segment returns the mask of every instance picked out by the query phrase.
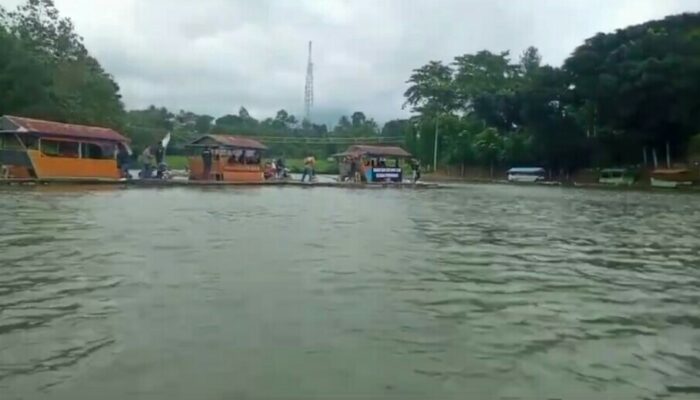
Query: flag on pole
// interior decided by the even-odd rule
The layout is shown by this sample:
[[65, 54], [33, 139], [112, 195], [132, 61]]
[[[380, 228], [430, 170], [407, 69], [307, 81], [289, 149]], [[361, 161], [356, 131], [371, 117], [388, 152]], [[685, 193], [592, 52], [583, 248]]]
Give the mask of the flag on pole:
[[170, 141], [171, 137], [171, 134], [172, 133], [168, 132], [165, 137], [161, 140], [161, 143], [164, 148], [168, 148], [167, 147]]

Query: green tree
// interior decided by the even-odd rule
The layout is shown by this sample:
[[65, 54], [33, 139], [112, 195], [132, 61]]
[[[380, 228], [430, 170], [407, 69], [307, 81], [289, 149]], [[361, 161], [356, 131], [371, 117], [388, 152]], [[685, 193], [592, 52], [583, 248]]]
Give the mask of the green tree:
[[60, 118], [60, 111], [51, 94], [52, 72], [31, 53], [26, 49], [21, 40], [10, 34], [5, 29], [0, 27], [0, 94], [0, 109], [3, 114], [14, 114], [40, 118]]
[[360, 128], [365, 124], [367, 120], [365, 115], [363, 112], [357, 111], [352, 114], [351, 119], [353, 129], [354, 128]]
[[405, 137], [406, 133], [410, 133], [411, 124], [408, 119], [397, 119], [388, 121], [384, 124], [381, 130], [381, 136], [386, 137], [394, 137], [398, 138]]
[[521, 54], [519, 63], [520, 69], [521, 74], [526, 76], [535, 72], [541, 67], [542, 58], [539, 51], [536, 47], [530, 46]]
[[207, 115], [200, 115], [195, 117], [195, 130], [200, 134], [206, 134], [210, 132], [212, 122], [214, 121], [214, 117]]
[[480, 161], [489, 166], [491, 179], [494, 175], [494, 167], [503, 157], [503, 141], [497, 130], [493, 128], [487, 128], [474, 137], [473, 145], [476, 151], [477, 156]]
[[70, 19], [61, 17], [52, 0], [28, 0], [25, 4], [18, 6], [16, 10], [7, 13], [6, 24], [10, 31], [27, 45], [26, 46], [46, 63], [57, 63], [63, 61], [73, 61], [83, 59], [89, 55], [82, 42], [82, 38], [75, 32], [73, 23]]
[[638, 162], [644, 147], [664, 148], [668, 142], [675, 156], [683, 156], [688, 139], [700, 129], [700, 120], [696, 117], [700, 104], [696, 89], [700, 84], [700, 13], [673, 15], [664, 19], [633, 26], [608, 34], [600, 34], [588, 39], [565, 61], [564, 68], [571, 77], [576, 100], [573, 104], [578, 108], [586, 110], [584, 115], [593, 128], [587, 131], [596, 133], [599, 142], [614, 146], [611, 153], [623, 156], [622, 162]]
[[451, 112], [457, 108], [459, 103], [453, 82], [453, 72], [452, 68], [438, 61], [432, 61], [424, 66], [414, 70], [408, 81], [409, 87], [403, 95], [407, 98], [403, 106], [410, 105], [412, 111], [417, 112], [423, 115], [433, 115], [441, 113]]
[[[67, 122], [91, 124], [119, 128], [123, 126], [125, 114], [118, 86], [109, 74], [105, 72], [97, 61], [88, 54], [70, 19], [61, 17], [52, 0], [29, 0], [12, 12], [2, 12], [2, 45], [7, 55], [16, 59], [9, 59], [5, 65], [2, 73], [6, 82], [17, 81], [9, 86], [15, 88], [24, 87], [26, 94], [10, 96], [6, 110], [33, 116]], [[24, 98], [30, 94], [35, 104], [27, 106]], [[27, 77], [37, 81], [27, 86]], [[15, 68], [22, 64], [26, 69], [20, 71]]]
[[518, 122], [518, 112], [515, 100], [515, 93], [520, 84], [519, 73], [519, 67], [510, 63], [509, 52], [495, 54], [488, 51], [481, 51], [475, 54], [466, 54], [455, 58], [454, 65], [456, 70], [454, 82], [460, 102], [460, 108], [465, 112], [474, 114], [485, 121], [489, 126], [493, 126], [504, 132], [512, 129]]
[[503, 136], [503, 160], [511, 166], [524, 165], [534, 162], [532, 138], [528, 133], [521, 132], [517, 132]]
[[352, 126], [352, 125], [348, 117], [344, 115], [340, 117], [338, 122], [334, 130], [336, 133], [341, 132], [347, 132], [351, 130]]

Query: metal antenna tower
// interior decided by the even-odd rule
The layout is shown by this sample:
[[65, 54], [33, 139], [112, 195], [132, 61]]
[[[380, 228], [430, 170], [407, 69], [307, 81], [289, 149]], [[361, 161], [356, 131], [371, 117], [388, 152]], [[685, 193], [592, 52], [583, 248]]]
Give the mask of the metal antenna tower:
[[305, 120], [311, 122], [311, 112], [313, 104], [313, 73], [312, 50], [312, 43], [313, 42], [309, 41], [308, 48], [308, 60], [306, 76], [305, 89], [304, 108], [305, 116]]

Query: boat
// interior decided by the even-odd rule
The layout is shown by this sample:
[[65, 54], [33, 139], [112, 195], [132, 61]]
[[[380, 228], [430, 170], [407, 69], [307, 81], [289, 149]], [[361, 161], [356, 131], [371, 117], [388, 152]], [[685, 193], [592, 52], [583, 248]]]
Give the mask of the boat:
[[130, 152], [128, 145], [130, 141], [118, 132], [108, 128], [63, 123], [6, 115], [0, 118], [0, 164], [2, 171], [0, 178], [4, 180], [69, 181], [121, 181], [122, 177], [117, 165], [116, 156], [118, 149], [122, 148]]
[[626, 185], [628, 186], [633, 184], [635, 180], [635, 176], [633, 172], [627, 169], [623, 168], [607, 168], [601, 170], [599, 177], [599, 183], [603, 184], [614, 185]]
[[[411, 158], [413, 156], [402, 148], [395, 146], [359, 145], [354, 145], [347, 148], [344, 152], [332, 155], [339, 163], [339, 181], [357, 181], [369, 183], [399, 183], [403, 182], [403, 170], [401, 162]], [[352, 176], [353, 163], [355, 163], [354, 172], [354, 176]]]
[[[262, 154], [268, 147], [257, 141], [249, 138], [226, 135], [208, 134], [197, 138], [186, 146], [189, 152], [188, 160], [189, 172], [189, 181], [211, 181], [241, 183], [260, 183], [265, 181], [264, 170], [261, 160]], [[205, 159], [211, 156], [211, 167], [209, 171], [205, 171]]]
[[516, 167], [508, 170], [507, 173], [507, 180], [510, 182], [526, 182], [531, 183], [543, 181], [545, 180], [545, 171], [543, 168], [535, 167]]
[[691, 186], [697, 178], [696, 174], [692, 171], [688, 169], [657, 169], [652, 171], [650, 181], [652, 187], [667, 188], [677, 188], [683, 186]]

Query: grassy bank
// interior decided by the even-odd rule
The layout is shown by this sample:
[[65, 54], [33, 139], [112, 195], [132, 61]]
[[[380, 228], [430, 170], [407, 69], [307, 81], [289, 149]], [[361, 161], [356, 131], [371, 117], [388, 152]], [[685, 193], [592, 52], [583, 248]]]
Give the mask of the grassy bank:
[[168, 164], [169, 168], [177, 170], [184, 170], [188, 163], [187, 157], [186, 156], [178, 155], [166, 155], [166, 163]]
[[[318, 159], [316, 162], [316, 173], [321, 174], [337, 174], [338, 170], [337, 163], [323, 159]], [[188, 162], [186, 156], [174, 155], [166, 155], [166, 162], [171, 169], [180, 170], [185, 169]], [[299, 173], [303, 171], [303, 159], [287, 159], [285, 161], [287, 166], [292, 172]], [[263, 161], [267, 161], [270, 159], [264, 158]]]
[[[324, 159], [316, 159], [315, 172], [318, 174], [338, 174], [338, 168], [337, 163], [332, 161], [328, 161]], [[289, 168], [291, 172], [299, 173], [303, 171], [304, 165], [304, 159], [287, 159], [285, 161], [287, 168]]]

